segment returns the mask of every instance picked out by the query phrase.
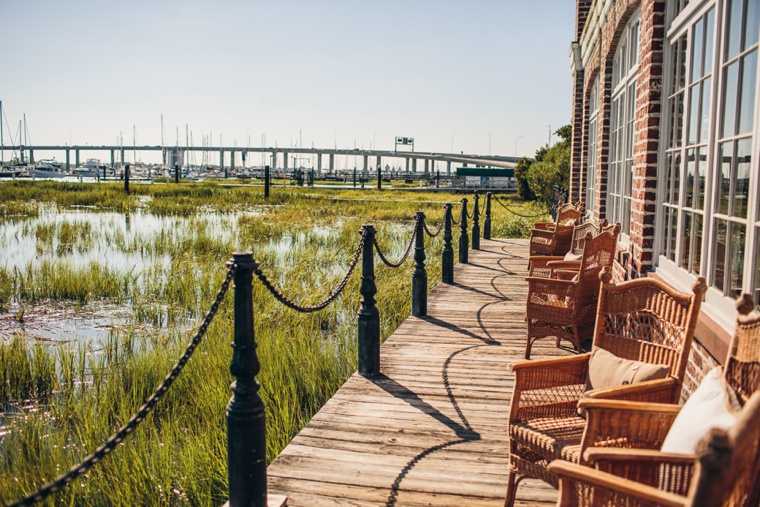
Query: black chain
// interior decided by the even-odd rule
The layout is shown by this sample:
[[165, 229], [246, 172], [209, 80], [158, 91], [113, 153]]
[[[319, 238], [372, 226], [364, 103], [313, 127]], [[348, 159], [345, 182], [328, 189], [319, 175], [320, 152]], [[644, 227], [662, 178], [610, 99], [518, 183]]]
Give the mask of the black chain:
[[166, 393], [185, 366], [203, 337], [217, 312], [218, 308], [228, 289], [237, 267], [233, 264], [228, 270], [227, 274], [210, 308], [196, 334], [180, 358], [158, 388], [129, 420], [125, 425], [121, 428], [81, 463], [71, 468], [69, 472], [61, 476], [51, 483], [41, 488], [35, 493], [26, 496], [8, 507], [30, 506], [59, 491], [78, 477], [84, 474], [116, 448], [126, 437], [134, 431]]
[[549, 212], [540, 213], [542, 214], [532, 215], [526, 215], [520, 214], [510, 209], [505, 205], [501, 202], [502, 201], [495, 196], [494, 197], [494, 198], [504, 209], [513, 214], [520, 217], [527, 218], [539, 218], [547, 215], [548, 213]]
[[279, 302], [292, 309], [304, 313], [310, 313], [323, 309], [338, 297], [346, 285], [357, 264], [365, 242], [366, 236], [366, 232], [362, 230], [362, 236], [348, 270], [338, 287], [321, 303], [311, 306], [304, 306], [293, 302], [276, 289], [258, 267], [253, 271], [262, 283]]
[[461, 221], [461, 218], [458, 222], [454, 217], [453, 211], [451, 215], [452, 217], [452, 224], [455, 225], [459, 225]]
[[417, 214], [415, 221], [414, 230], [407, 247], [405, 252], [401, 258], [397, 263], [390, 262], [386, 257], [382, 251], [377, 241], [376, 236], [374, 242], [374, 246], [378, 253], [381, 260], [385, 264], [389, 267], [394, 268], [398, 268], [404, 263], [408, 256], [411, 251], [416, 235], [418, 226], [419, 216]]
[[441, 223], [438, 229], [435, 233], [431, 233], [428, 227], [426, 222], [423, 222], [423, 226], [426, 233], [429, 237], [434, 238], [438, 236], [443, 228], [445, 220], [445, 216], [443, 221]]

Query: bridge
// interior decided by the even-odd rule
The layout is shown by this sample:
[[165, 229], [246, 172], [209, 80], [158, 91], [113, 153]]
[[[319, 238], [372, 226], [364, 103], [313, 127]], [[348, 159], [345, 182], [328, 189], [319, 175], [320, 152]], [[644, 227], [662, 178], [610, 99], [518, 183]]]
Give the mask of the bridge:
[[11, 145], [0, 148], [1, 159], [6, 160], [6, 151], [12, 154], [17, 153], [21, 162], [35, 163], [35, 152], [50, 152], [63, 153], [66, 169], [70, 171], [72, 163], [75, 167], [80, 165], [82, 153], [103, 152], [110, 153], [110, 167], [122, 166], [127, 160], [126, 153], [133, 152], [135, 161], [137, 152], [161, 152], [163, 164], [172, 167], [176, 164], [183, 165], [190, 153], [214, 154], [218, 156], [217, 165], [223, 171], [225, 167], [234, 168], [240, 159], [242, 166], [246, 166], [250, 154], [262, 154], [274, 170], [287, 170], [298, 166], [298, 161], [306, 157], [315, 161], [312, 168], [319, 172], [325, 170], [330, 173], [336, 172], [335, 156], [360, 156], [363, 162], [361, 169], [365, 172], [370, 172], [370, 163], [374, 160], [374, 167], [383, 167], [383, 159], [392, 159], [404, 162], [404, 170], [408, 173], [424, 172], [425, 174], [434, 173], [444, 164], [446, 175], [452, 175], [452, 164], [461, 164], [465, 167], [481, 167], [514, 168], [518, 158], [509, 156], [403, 151], [324, 148], [245, 147], [225, 146], [170, 146], [148, 145], [135, 146], [99, 145]]

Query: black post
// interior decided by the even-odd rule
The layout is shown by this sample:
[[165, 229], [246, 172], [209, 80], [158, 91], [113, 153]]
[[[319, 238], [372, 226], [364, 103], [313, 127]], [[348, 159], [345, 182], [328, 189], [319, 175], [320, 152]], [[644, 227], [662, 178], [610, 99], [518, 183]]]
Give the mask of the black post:
[[265, 407], [258, 393], [260, 387], [255, 378], [261, 368], [256, 352], [257, 345], [254, 336], [252, 282], [253, 272], [258, 266], [250, 252], [233, 253], [233, 259], [227, 265], [234, 262], [237, 266], [234, 278], [234, 333], [233, 356], [229, 372], [237, 379], [230, 385], [233, 393], [227, 407], [229, 507], [247, 506], [267, 507], [266, 446]]
[[179, 165], [177, 164], [175, 164], [175, 183], [179, 183]]
[[440, 170], [436, 170], [435, 184], [435, 188], [439, 188], [440, 182]]
[[264, 198], [267, 199], [269, 198], [270, 190], [270, 166], [265, 166], [264, 171]]
[[459, 263], [468, 263], [468, 255], [469, 241], [467, 229], [467, 199], [463, 198], [461, 201], [462, 206], [460, 218], [460, 226], [459, 249]]
[[[107, 173], [107, 168], [104, 164], [103, 169], [103, 180], [105, 181]], [[112, 165], [113, 167], [113, 162]]]
[[444, 245], [442, 251], [442, 283], [454, 284], [454, 252], [452, 246], [452, 205], [448, 203], [444, 205]]
[[355, 188], [356, 186], [357, 172], [356, 168], [354, 168], [353, 173], [353, 187]]
[[479, 192], [475, 191], [474, 195], [473, 212], [472, 239], [472, 250], [480, 250], [480, 239], [479, 210]]
[[375, 295], [377, 291], [374, 272], [374, 240], [376, 231], [373, 225], [364, 225], [361, 230], [364, 237], [362, 265], [362, 272], [360, 292], [362, 296], [358, 318], [358, 372], [365, 377], [379, 374], [380, 370], [380, 315], [376, 305]]
[[483, 234], [483, 239], [491, 239], [491, 205], [492, 193], [487, 191], [486, 198], [487, 198], [486, 205], [486, 212], [484, 221]]
[[126, 163], [124, 171], [124, 187], [125, 193], [129, 195], [130, 191], [129, 190], [129, 183], [130, 169], [130, 165]]
[[415, 213], [416, 219], [415, 244], [415, 250], [414, 257], [415, 263], [412, 280], [412, 315], [416, 317], [423, 317], [427, 315], [427, 274], [424, 262], [426, 258], [424, 247], [424, 224], [425, 216], [423, 212], [419, 211]]
[[380, 166], [378, 164], [377, 171], [377, 188], [378, 190], [382, 190], [382, 170]]

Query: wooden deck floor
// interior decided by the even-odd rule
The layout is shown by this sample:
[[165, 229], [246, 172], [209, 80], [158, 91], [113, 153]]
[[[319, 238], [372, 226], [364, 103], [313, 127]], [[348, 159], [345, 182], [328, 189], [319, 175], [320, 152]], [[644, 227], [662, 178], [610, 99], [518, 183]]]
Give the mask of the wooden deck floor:
[[[502, 506], [505, 498], [508, 459], [506, 423], [513, 382], [506, 365], [523, 357], [525, 342], [525, 310], [528, 240], [496, 240], [481, 240], [481, 251], [470, 251], [470, 264], [455, 266], [455, 285], [438, 285], [428, 297], [428, 318], [408, 318], [381, 347], [381, 375], [370, 380], [355, 373], [268, 468], [269, 493], [288, 496], [288, 506]], [[522, 481], [518, 491], [517, 505], [555, 505], [557, 491], [540, 481]], [[555, 348], [552, 339], [535, 344], [532, 358], [566, 355], [569, 351]]]

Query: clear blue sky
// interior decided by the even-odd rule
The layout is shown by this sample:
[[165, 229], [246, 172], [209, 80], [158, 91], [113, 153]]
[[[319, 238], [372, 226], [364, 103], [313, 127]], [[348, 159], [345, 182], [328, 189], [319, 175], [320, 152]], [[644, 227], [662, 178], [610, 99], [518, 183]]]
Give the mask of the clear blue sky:
[[4, 124], [6, 145], [25, 113], [31, 144], [115, 144], [121, 132], [125, 145], [132, 145], [133, 125], [139, 144], [160, 145], [162, 114], [166, 145], [185, 141], [186, 124], [197, 146], [203, 137], [213, 133], [213, 144], [245, 146], [260, 146], [264, 135], [268, 146], [286, 146], [392, 149], [394, 136], [415, 137], [415, 150], [489, 154], [518, 155], [530, 155], [549, 140], [549, 131], [571, 121], [571, 78], [568, 52], [573, 33], [575, 1], [567, 0], [404, 0], [283, 0], [271, 1], [241, 0], [21, 1], [1, 0], [0, 31], [3, 36], [0, 99], [12, 132]]

